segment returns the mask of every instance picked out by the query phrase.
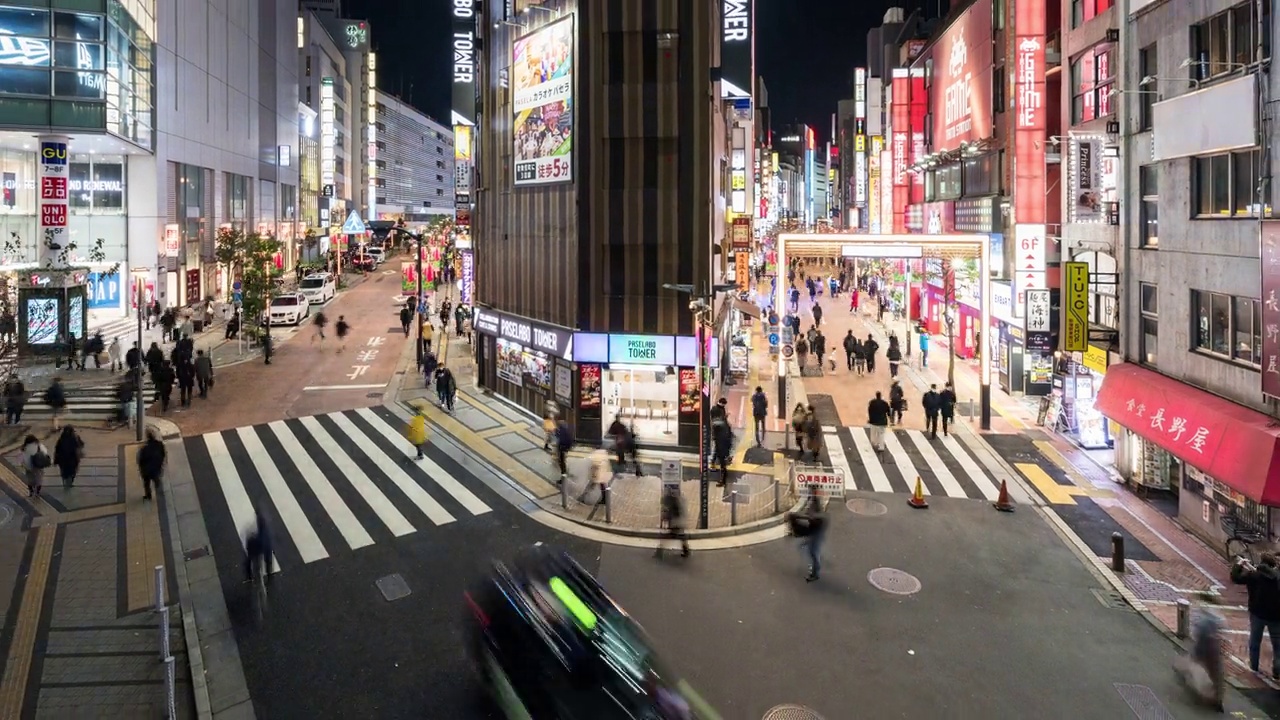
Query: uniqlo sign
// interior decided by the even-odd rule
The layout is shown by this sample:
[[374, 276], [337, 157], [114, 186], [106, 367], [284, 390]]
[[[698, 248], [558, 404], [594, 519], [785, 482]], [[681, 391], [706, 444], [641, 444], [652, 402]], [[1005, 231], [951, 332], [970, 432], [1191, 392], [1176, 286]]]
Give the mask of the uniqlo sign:
[[41, 206], [41, 225], [45, 227], [67, 227], [67, 205], [55, 203], [43, 203]]
[[64, 200], [68, 199], [67, 177], [42, 177], [40, 180], [41, 200]]
[[1015, 45], [1015, 174], [1014, 207], [1016, 223], [1046, 223], [1045, 200], [1046, 191], [1045, 170], [1046, 112], [1045, 108], [1046, 84], [1045, 52], [1046, 32], [1045, 22], [1046, 0], [1019, 0]]

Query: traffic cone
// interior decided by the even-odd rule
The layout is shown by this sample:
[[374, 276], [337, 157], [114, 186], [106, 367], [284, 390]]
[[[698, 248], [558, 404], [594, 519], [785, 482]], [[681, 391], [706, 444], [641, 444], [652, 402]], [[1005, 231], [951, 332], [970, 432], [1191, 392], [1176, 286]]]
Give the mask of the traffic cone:
[[1007, 480], [1002, 480], [997, 500], [992, 506], [999, 511], [1004, 512], [1013, 512], [1015, 508], [1010, 499], [1007, 487]]
[[911, 507], [918, 509], [928, 508], [929, 506], [924, 494], [923, 489], [922, 481], [918, 476], [914, 491], [908, 502]]

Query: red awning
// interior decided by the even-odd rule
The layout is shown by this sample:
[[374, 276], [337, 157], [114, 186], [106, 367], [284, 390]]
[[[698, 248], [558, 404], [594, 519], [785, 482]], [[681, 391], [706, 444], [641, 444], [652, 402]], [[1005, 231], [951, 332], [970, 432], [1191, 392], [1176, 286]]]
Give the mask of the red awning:
[[1280, 453], [1276, 450], [1280, 437], [1280, 421], [1260, 413], [1133, 364], [1109, 366], [1094, 406], [1105, 416], [1257, 502], [1280, 507]]

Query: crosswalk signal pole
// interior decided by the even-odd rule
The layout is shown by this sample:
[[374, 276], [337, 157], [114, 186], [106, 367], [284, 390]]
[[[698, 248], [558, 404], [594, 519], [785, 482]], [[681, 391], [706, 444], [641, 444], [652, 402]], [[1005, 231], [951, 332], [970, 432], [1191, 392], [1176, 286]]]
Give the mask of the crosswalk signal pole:
[[137, 336], [138, 366], [133, 369], [135, 385], [135, 437], [138, 442], [143, 441], [145, 423], [144, 418], [145, 404], [143, 395], [142, 368], [142, 357], [145, 304], [145, 277], [139, 277], [136, 284], [137, 312]]

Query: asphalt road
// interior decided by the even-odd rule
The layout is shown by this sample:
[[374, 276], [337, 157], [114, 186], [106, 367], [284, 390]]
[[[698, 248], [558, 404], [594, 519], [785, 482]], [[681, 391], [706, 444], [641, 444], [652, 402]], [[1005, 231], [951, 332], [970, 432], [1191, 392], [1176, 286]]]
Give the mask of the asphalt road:
[[[276, 327], [277, 343], [270, 366], [258, 360], [215, 371], [216, 384], [207, 399], [196, 398], [190, 411], [174, 411], [167, 415], [187, 436], [233, 427], [255, 424], [285, 417], [299, 417], [342, 409], [378, 405], [385, 401], [379, 389], [391, 381], [406, 341], [398, 323], [400, 279], [397, 259], [386, 263], [355, 287], [342, 291], [322, 309], [329, 320], [328, 339], [322, 343], [313, 341], [314, 330], [311, 323], [320, 306], [312, 306], [312, 314], [298, 329]], [[342, 353], [333, 328], [339, 316], [345, 316], [352, 329]]]
[[[831, 719], [949, 717], [1002, 718], [1135, 718], [1115, 684], [1145, 687], [1175, 718], [1209, 717], [1188, 704], [1170, 669], [1177, 649], [1134, 611], [1106, 606], [1094, 592], [1104, 587], [1029, 507], [1010, 515], [997, 513], [985, 502], [933, 497], [930, 510], [910, 510], [901, 494], [867, 495], [886, 504], [886, 515], [862, 516], [834, 507], [822, 581], [804, 583], [805, 561], [794, 540], [657, 561], [648, 550], [606, 546], [560, 535], [525, 516], [498, 495], [511, 496], [486, 471], [447, 443], [432, 457], [493, 509], [489, 512], [304, 564], [291, 558], [273, 587], [267, 621], [256, 626], [241, 572], [236, 531], [203, 486], [201, 498], [252, 696], [260, 717], [488, 718], [463, 652], [461, 594], [493, 558], [509, 558], [536, 541], [565, 548], [581, 561], [647, 629], [668, 658], [728, 720], [759, 718], [778, 704], [800, 703]], [[915, 595], [897, 596], [872, 588], [866, 574], [878, 567], [898, 568], [918, 577], [924, 587]], [[393, 573], [401, 574], [412, 593], [399, 601], [385, 601], [374, 582]], [[1267, 717], [1233, 693], [1227, 706], [1249, 718]]]

